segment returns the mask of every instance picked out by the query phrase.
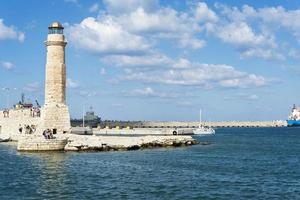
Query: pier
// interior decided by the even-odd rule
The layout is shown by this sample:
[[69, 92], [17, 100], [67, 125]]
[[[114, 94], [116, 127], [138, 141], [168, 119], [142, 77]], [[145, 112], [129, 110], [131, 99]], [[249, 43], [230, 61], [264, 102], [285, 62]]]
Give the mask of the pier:
[[[115, 128], [119, 129], [130, 128], [196, 128], [199, 126], [199, 122], [195, 121], [194, 122], [180, 121], [143, 121], [139, 122], [133, 121], [104, 121], [98, 125], [98, 129], [109, 128]], [[239, 128], [272, 127], [285, 127], [287, 126], [287, 122], [283, 120], [277, 120], [275, 121], [228, 121], [206, 122], [202, 122], [202, 125], [207, 126], [209, 126], [215, 128], [231, 128], [229, 127], [236, 128], [234, 127]]]

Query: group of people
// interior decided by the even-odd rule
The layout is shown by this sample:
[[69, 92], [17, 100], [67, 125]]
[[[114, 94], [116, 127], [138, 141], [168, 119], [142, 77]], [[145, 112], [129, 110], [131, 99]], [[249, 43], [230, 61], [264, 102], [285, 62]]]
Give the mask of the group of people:
[[41, 113], [40, 108], [38, 107], [34, 108], [31, 108], [31, 116], [34, 117], [40, 117]]
[[19, 128], [19, 133], [22, 134], [23, 132], [23, 130], [25, 130], [25, 134], [33, 134], [36, 130], [36, 126], [34, 125], [26, 125], [25, 123], [24, 127], [24, 129], [20, 123]]
[[45, 131], [44, 129], [43, 135], [45, 138], [46, 139], [55, 139], [55, 137], [53, 135], [52, 131], [50, 129], [46, 129]]
[[[19, 133], [22, 134], [22, 133], [29, 134], [33, 134], [36, 130], [36, 126], [34, 125], [24, 125], [24, 128], [20, 123], [19, 128]], [[49, 129], [47, 129], [43, 131], [43, 135], [45, 138], [46, 139], [54, 139], [55, 137], [53, 136], [53, 132]]]

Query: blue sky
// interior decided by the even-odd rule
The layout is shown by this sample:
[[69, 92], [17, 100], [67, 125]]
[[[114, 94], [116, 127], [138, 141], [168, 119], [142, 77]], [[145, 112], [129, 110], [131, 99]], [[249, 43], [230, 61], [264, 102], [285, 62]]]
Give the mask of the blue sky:
[[68, 43], [66, 50], [67, 78], [67, 100], [70, 107], [71, 117], [76, 118], [81, 116], [83, 108], [92, 106], [95, 112], [105, 119], [130, 120], [197, 120], [200, 107], [203, 111], [203, 118], [210, 121], [231, 120], [274, 120], [286, 118], [293, 103], [300, 104], [298, 91], [300, 74], [300, 44], [300, 2], [295, 0], [267, 1], [235, 1], [157, 0], [67, 0], [47, 1], [31, 0], [25, 1], [12, 0], [0, 2], [0, 107], [3, 108], [18, 101], [22, 92], [26, 94], [27, 99], [31, 101], [37, 100], [44, 104], [45, 49], [44, 42], [47, 36], [47, 27], [53, 21], [59, 20], [65, 27], [65, 33]]

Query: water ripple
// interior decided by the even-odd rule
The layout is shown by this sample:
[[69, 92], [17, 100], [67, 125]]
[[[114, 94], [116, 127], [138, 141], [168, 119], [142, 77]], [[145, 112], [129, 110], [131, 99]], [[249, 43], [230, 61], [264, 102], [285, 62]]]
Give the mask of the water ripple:
[[0, 199], [107, 199], [300, 199], [300, 185], [299, 150], [300, 136], [297, 129], [279, 129], [218, 129], [215, 137], [201, 138], [213, 144], [205, 146], [198, 145], [186, 148], [144, 150], [125, 152], [71, 153], [56, 152], [46, 153], [17, 153], [14, 145], [6, 144], [0, 144]]

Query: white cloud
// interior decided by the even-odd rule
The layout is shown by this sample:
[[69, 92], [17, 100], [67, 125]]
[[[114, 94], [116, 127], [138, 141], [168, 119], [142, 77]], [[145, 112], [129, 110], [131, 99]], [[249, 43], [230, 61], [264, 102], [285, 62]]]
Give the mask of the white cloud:
[[264, 23], [268, 24], [272, 24], [277, 26], [280, 28], [285, 28], [288, 30], [300, 41], [300, 23], [298, 19], [300, 18], [300, 9], [292, 10], [284, 10], [286, 9], [280, 6], [279, 6], [277, 7], [271, 7], [263, 8], [256, 10], [256, 18], [260, 18]]
[[100, 73], [102, 75], [106, 75], [107, 73], [105, 68], [101, 68]]
[[148, 69], [159, 68], [163, 68], [169, 65], [173, 62], [171, 59], [164, 55], [158, 54], [147, 54], [149, 55], [137, 56], [118, 55], [108, 56], [105, 57], [101, 60], [107, 63], [111, 63], [115, 66], [121, 67], [132, 68]]
[[89, 8], [89, 12], [98, 12], [99, 10], [99, 4], [96, 3], [94, 4]]
[[3, 21], [4, 20], [0, 18], [0, 40], [4, 40], [9, 39], [20, 40], [18, 41], [23, 42], [25, 38], [25, 34], [22, 32], [18, 31], [15, 27], [11, 26], [6, 26]]
[[125, 28], [126, 27], [129, 31], [140, 34], [147, 34], [147, 36], [156, 39], [166, 39], [178, 41], [180, 47], [196, 49], [202, 48], [205, 44], [205, 40], [197, 38], [197, 33], [201, 32], [201, 29], [197, 21], [191, 13], [181, 13], [171, 8], [161, 8], [154, 12], [146, 12], [143, 8], [139, 8], [133, 12], [119, 16], [115, 19]]
[[254, 57], [263, 59], [268, 60], [274, 59], [283, 60], [285, 57], [276, 51], [277, 45], [274, 36], [268, 33], [264, 33], [256, 34], [253, 30], [247, 23], [243, 22], [233, 22], [223, 26], [218, 27], [215, 34], [223, 41], [234, 45], [240, 53], [241, 58], [249, 58]]
[[262, 76], [251, 74], [234, 69], [234, 67], [226, 65], [217, 65], [209, 64], [193, 63], [192, 67], [184, 69], [172, 69], [160, 70], [145, 72], [139, 71], [130, 73], [123, 77], [123, 80], [140, 81], [147, 83], [156, 83], [172, 85], [191, 86], [199, 86], [206, 89], [215, 87], [230, 88], [243, 88], [258, 87], [263, 86], [268, 84], [270, 80], [267, 79]]
[[268, 36], [261, 34], [255, 34], [250, 26], [244, 22], [235, 23], [235, 22], [220, 28], [217, 34], [218, 38], [219, 37], [225, 42], [231, 43], [238, 46], [238, 47], [245, 48], [251, 47], [262, 46], [267, 45], [265, 46], [275, 47], [276, 45], [273, 40], [273, 38], [269, 38]]
[[21, 32], [18, 32], [18, 39], [21, 43], [22, 42], [25, 40], [25, 33]]
[[118, 17], [118, 19], [122, 25], [128, 27], [129, 30], [136, 32], [156, 33], [181, 32], [191, 32], [200, 29], [196, 22], [191, 19], [187, 14], [179, 14], [176, 10], [169, 8], [161, 8], [155, 12], [150, 13], [146, 12], [143, 8], [140, 8], [135, 11], [131, 13]]
[[201, 40], [196, 38], [194, 38], [189, 35], [184, 34], [180, 39], [179, 42], [180, 46], [184, 48], [198, 49], [203, 48], [206, 44], [205, 40]]
[[79, 90], [79, 95], [83, 97], [93, 97], [97, 95], [97, 92], [95, 91], [81, 90], [80, 92]]
[[[285, 53], [289, 56], [293, 56], [293, 52], [287, 52], [283, 49], [279, 49], [277, 43], [281, 38], [275, 38], [278, 32], [282, 30], [287, 33], [290, 33], [300, 43], [300, 21], [295, 19], [300, 18], [300, 9], [291, 10], [287, 10], [281, 6], [273, 7], [255, 8], [245, 5], [240, 8], [226, 6], [226, 5], [217, 3], [216, 7], [220, 12], [222, 23], [218, 25], [219, 29], [213, 29], [214, 32], [226, 31], [226, 27], [228, 35], [232, 31], [235, 33], [239, 33], [244, 36], [231, 34], [232, 38], [218, 35], [224, 41], [236, 45], [242, 45], [246, 46], [246, 50], [238, 49], [241, 53], [241, 57], [255, 57], [265, 59], [285, 59], [285, 56], [280, 51]], [[228, 26], [233, 26], [235, 25], [240, 25], [229, 29]], [[255, 26], [256, 31], [253, 31]], [[233, 30], [238, 29], [238, 32]], [[248, 41], [251, 41], [252, 46]]]
[[197, 5], [195, 12], [195, 17], [197, 21], [201, 22], [205, 22], [205, 23], [209, 22], [213, 22], [214, 23], [218, 21], [218, 17], [214, 11], [208, 8], [207, 4], [203, 2], [199, 2]]
[[2, 67], [6, 69], [6, 70], [10, 70], [14, 68], [15, 65], [13, 63], [5, 61], [1, 62]]
[[84, 49], [92, 52], [106, 54], [139, 54], [148, 50], [149, 44], [145, 41], [143, 37], [130, 33], [124, 29], [109, 16], [103, 16], [100, 18], [96, 19], [92, 17], [87, 18], [83, 20], [80, 24], [76, 24], [67, 28], [67, 32], [69, 35], [69, 40], [78, 48]]
[[[215, 87], [230, 88], [243, 88], [258, 87], [267, 85], [275, 79], [268, 79], [262, 76], [237, 70], [231, 66], [222, 64], [218, 65], [193, 62], [185, 58], [181, 58], [174, 60], [162, 54], [151, 54], [153, 55], [135, 56], [107, 56], [101, 60], [106, 62], [106, 64], [124, 68], [125, 74], [115, 78], [114, 81], [118, 82], [121, 81], [138, 81], [146, 83], [154, 83], [183, 86], [199, 86], [205, 89], [210, 89]], [[147, 92], [150, 92], [149, 87]]]
[[159, 3], [159, 1], [157, 0], [125, 0], [127, 1], [121, 0], [105, 0], [103, 1], [107, 8], [109, 12], [116, 14], [120, 14], [128, 12], [132, 12], [139, 8], [143, 8], [144, 10], [151, 11], [158, 7]]
[[294, 59], [299, 59], [300, 57], [300, 53], [295, 49], [290, 49], [288, 52], [288, 56]]
[[276, 52], [271, 49], [255, 48], [251, 48], [246, 50], [245, 50], [241, 52], [241, 58], [250, 58], [252, 57], [261, 58], [265, 60], [270, 60], [275, 59], [279, 60], [283, 60], [286, 58], [281, 54]]
[[40, 86], [38, 82], [32, 82], [34, 83], [30, 83], [26, 84], [24, 88], [22, 88], [26, 91], [31, 92], [36, 92], [40, 90]]
[[130, 92], [130, 95], [133, 96], [152, 96], [156, 95], [156, 94], [152, 88], [151, 87], [147, 87], [143, 89], [136, 89]]
[[217, 6], [221, 9], [222, 13], [228, 17], [232, 20], [237, 21], [237, 20], [241, 21], [260, 20], [260, 24], [261, 23], [265, 26], [272, 25], [278, 28], [286, 28], [291, 31], [296, 36], [300, 36], [299, 34], [300, 22], [297, 20], [300, 16], [300, 9], [292, 10], [287, 10], [281, 6], [273, 7], [268, 7], [260, 8], [256, 9], [250, 6], [246, 5], [245, 5], [240, 9], [239, 9], [235, 7], [231, 8], [227, 6], [223, 5], [222, 5]]
[[176, 69], [180, 69], [189, 68], [191, 67], [191, 63], [188, 59], [182, 58], [181, 58], [176, 62], [174, 63], [172, 67]]
[[223, 87], [232, 88], [241, 88], [256, 87], [263, 86], [267, 84], [267, 80], [262, 76], [260, 76], [253, 74], [244, 74], [239, 77], [235, 78], [231, 78], [223, 80], [220, 81], [220, 85]]
[[[81, 23], [70, 26], [67, 30], [70, 36], [70, 40], [79, 48], [108, 54], [129, 54], [138, 52], [143, 53], [151, 47], [149, 43], [151, 40], [153, 45], [158, 41], [164, 39], [171, 40], [178, 44], [179, 47], [195, 49], [199, 49], [205, 46], [205, 41], [197, 35], [201, 30], [198, 22], [192, 12], [191, 13], [179, 12], [173, 8], [159, 7], [151, 12], [150, 10], [145, 8], [148, 6], [134, 6], [135, 9], [130, 9], [130, 12], [121, 12], [117, 14], [109, 12], [107, 13], [101, 12], [97, 19], [91, 17], [84, 19]], [[116, 2], [122, 6], [123, 1], [106, 1], [115, 5]], [[149, 1], [132, 1], [139, 5]]]
[[179, 95], [178, 93], [170, 92], [171, 91], [165, 92], [161, 91], [157, 91], [150, 87], [144, 87], [146, 88], [139, 89], [135, 89], [131, 91], [123, 91], [123, 93], [125, 96], [142, 97], [154, 97], [167, 98], [171, 98], [178, 97]]
[[[269, 7], [256, 9], [250, 6], [245, 5], [240, 8], [232, 7], [217, 3], [215, 5], [215, 11], [207, 6], [206, 2], [198, 2], [189, 7], [186, 11], [179, 11], [173, 8], [160, 5], [158, 0], [104, 0], [104, 5], [107, 9], [100, 11], [97, 19], [91, 17], [84, 19], [81, 23], [72, 25], [67, 30], [70, 36], [69, 38], [76, 47], [90, 51], [94, 53], [108, 54], [112, 55], [119, 54], [132, 55], [148, 53], [150, 49], [161, 43], [164, 40], [169, 40], [181, 48], [187, 48], [196, 50], [202, 48], [206, 45], [206, 37], [213, 36], [220, 38], [224, 42], [233, 45], [240, 54], [240, 58], [256, 58], [269, 60], [272, 59], [285, 59], [283, 52], [279, 47], [275, 32], [280, 28], [285, 28], [300, 40], [300, 24], [297, 20], [300, 16], [300, 10], [286, 10], [282, 7]], [[98, 3], [91, 6], [89, 11], [96, 12], [99, 8]]]
[[79, 87], [79, 83], [76, 81], [69, 78], [68, 77], [66, 84], [68, 88], [78, 88]]
[[239, 93], [231, 96], [227, 96], [223, 98], [226, 100], [234, 100], [238, 99], [250, 101], [255, 101], [259, 99], [259, 98], [260, 97], [255, 94], [251, 94]]

